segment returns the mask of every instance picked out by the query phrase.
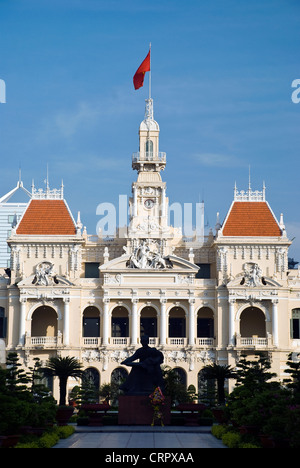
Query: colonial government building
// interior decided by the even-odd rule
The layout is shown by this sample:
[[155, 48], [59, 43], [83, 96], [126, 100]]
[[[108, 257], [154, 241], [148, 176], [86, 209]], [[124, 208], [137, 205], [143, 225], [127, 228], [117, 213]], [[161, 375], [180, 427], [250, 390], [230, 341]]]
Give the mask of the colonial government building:
[[[180, 230], [168, 224], [169, 201], [161, 174], [166, 164], [166, 154], [159, 150], [159, 124], [154, 120], [152, 99], [147, 99], [145, 117], [139, 128], [139, 152], [133, 154], [132, 167], [137, 173], [129, 202], [130, 222], [125, 234], [118, 233], [113, 239], [88, 234], [78, 218], [72, 216], [63, 194], [63, 187], [58, 190], [38, 190], [33, 187], [30, 199], [22, 216], [12, 227], [8, 243], [11, 252], [10, 269], [2, 270], [0, 281], [0, 357], [3, 365], [7, 353], [13, 351], [18, 353], [24, 366], [31, 366], [37, 356], [44, 362], [51, 356], [73, 356], [79, 359], [97, 386], [126, 374], [129, 370], [120, 363], [138, 347], [143, 334], [149, 335], [151, 344], [164, 353], [164, 364], [176, 368], [186, 385], [193, 384], [197, 390], [202, 367], [213, 362], [234, 367], [241, 354], [253, 355], [257, 351], [263, 351], [271, 357], [273, 371], [282, 379], [288, 353], [292, 351], [296, 357], [300, 350], [300, 270], [288, 270], [288, 250], [291, 243], [287, 236], [282, 217], [278, 222], [267, 201], [264, 187], [259, 191], [238, 191], [235, 187], [232, 203], [222, 224], [218, 223], [208, 236], [195, 236], [187, 240]], [[55, 380], [53, 387], [54, 397], [58, 397], [58, 384]], [[69, 391], [77, 383], [69, 379]]]

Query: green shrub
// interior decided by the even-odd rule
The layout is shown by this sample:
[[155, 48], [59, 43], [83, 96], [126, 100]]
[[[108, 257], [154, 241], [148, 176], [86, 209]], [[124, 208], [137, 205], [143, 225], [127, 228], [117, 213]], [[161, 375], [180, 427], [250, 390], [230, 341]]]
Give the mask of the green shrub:
[[211, 429], [211, 432], [216, 438], [221, 439], [222, 439], [222, 436], [228, 431], [228, 427], [223, 425], [213, 425]]
[[40, 437], [33, 435], [27, 435], [22, 437], [22, 438], [14, 448], [50, 448], [54, 446], [60, 439], [66, 438], [72, 435], [75, 431], [74, 427], [70, 426], [56, 426], [46, 432]]
[[59, 440], [59, 436], [57, 433], [53, 432], [51, 433], [46, 433], [41, 436], [38, 442], [39, 449], [40, 448], [50, 448], [56, 444]]
[[59, 438], [63, 439], [67, 438], [72, 435], [75, 431], [74, 427], [72, 426], [59, 426], [55, 428], [55, 430], [56, 434], [60, 437]]
[[238, 448], [240, 443], [241, 443], [241, 435], [235, 432], [226, 432], [222, 437], [222, 442], [229, 448]]
[[36, 442], [23, 442], [25, 443], [20, 442], [13, 448], [22, 448], [20, 449], [29, 448], [40, 448], [38, 442], [39, 441], [34, 441]]
[[14, 396], [6, 395], [0, 395], [0, 435], [6, 435], [15, 434], [19, 431], [21, 426], [25, 425], [30, 415], [31, 406], [29, 402], [20, 400]]
[[262, 448], [260, 447], [259, 446], [252, 443], [243, 443], [239, 444], [238, 448]]

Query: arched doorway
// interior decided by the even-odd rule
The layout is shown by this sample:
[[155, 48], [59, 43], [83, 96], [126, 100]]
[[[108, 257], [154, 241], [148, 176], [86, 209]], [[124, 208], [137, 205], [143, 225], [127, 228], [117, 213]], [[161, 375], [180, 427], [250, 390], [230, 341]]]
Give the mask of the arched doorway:
[[266, 337], [266, 327], [265, 316], [262, 310], [257, 307], [250, 306], [242, 311], [240, 318], [240, 333], [241, 337], [250, 337], [255, 336], [262, 337]]
[[157, 313], [154, 307], [148, 306], [147, 306], [142, 309], [140, 319], [140, 336], [147, 335], [150, 337], [157, 337]]
[[208, 379], [205, 377], [205, 373], [202, 368], [198, 373], [198, 393], [199, 397], [202, 402], [207, 404], [210, 406], [214, 406], [216, 403], [217, 390], [216, 381], [215, 379]]
[[83, 334], [83, 337], [99, 337], [100, 335], [100, 318], [99, 311], [96, 307], [92, 306], [89, 306], [84, 310], [83, 315], [83, 326], [82, 330]]
[[214, 319], [213, 312], [210, 308], [206, 307], [203, 307], [198, 310], [197, 317], [197, 337], [202, 338], [213, 338], [214, 336]]
[[100, 386], [100, 376], [99, 372], [96, 368], [92, 367], [88, 367], [90, 368], [85, 369], [83, 373], [82, 380], [82, 387], [85, 394], [85, 399], [90, 401], [93, 402], [99, 401], [99, 394], [98, 394]]
[[118, 306], [113, 309], [112, 313], [111, 322], [112, 337], [129, 337], [129, 323], [128, 310], [123, 306]]
[[114, 406], [118, 405], [118, 401], [117, 396], [119, 393], [119, 388], [121, 384], [125, 382], [128, 376], [128, 373], [126, 369], [121, 367], [117, 367], [112, 371], [111, 376], [111, 382], [113, 394], [111, 395], [113, 396], [112, 401], [112, 405]]
[[57, 313], [53, 308], [49, 306], [44, 305], [39, 307], [34, 311], [32, 315], [31, 326], [31, 336], [34, 337], [42, 336], [45, 337], [53, 337], [57, 336]]
[[185, 370], [179, 367], [175, 367], [173, 370], [177, 375], [178, 380], [186, 389], [187, 385], [187, 376]]
[[172, 338], [185, 338], [186, 336], [186, 318], [184, 308], [175, 306], [170, 310], [169, 315], [169, 337]]

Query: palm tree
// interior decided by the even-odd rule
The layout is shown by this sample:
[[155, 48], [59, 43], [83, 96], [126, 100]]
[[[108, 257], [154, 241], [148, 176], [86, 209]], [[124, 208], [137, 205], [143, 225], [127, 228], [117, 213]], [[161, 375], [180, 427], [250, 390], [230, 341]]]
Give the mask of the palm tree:
[[202, 370], [204, 379], [208, 380], [212, 379], [217, 381], [217, 385], [218, 405], [225, 405], [225, 391], [224, 387], [225, 383], [225, 379], [234, 378], [235, 375], [233, 369], [229, 365], [224, 366], [213, 363], [215, 364], [205, 366]]
[[59, 379], [60, 395], [59, 405], [62, 406], [66, 405], [67, 381], [69, 377], [81, 378], [83, 371], [81, 370], [82, 366], [76, 358], [67, 356], [68, 357], [51, 357], [48, 361], [47, 365], [44, 369], [45, 372], [53, 376], [58, 376]]

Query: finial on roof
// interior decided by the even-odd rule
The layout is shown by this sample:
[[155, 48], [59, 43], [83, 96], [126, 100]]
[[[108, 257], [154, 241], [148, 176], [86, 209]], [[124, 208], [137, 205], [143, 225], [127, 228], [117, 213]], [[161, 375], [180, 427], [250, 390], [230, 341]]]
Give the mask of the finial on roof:
[[33, 182], [32, 183], [32, 199], [38, 199], [61, 200], [64, 198], [63, 190], [63, 186], [59, 189], [50, 189], [50, 187], [47, 181], [45, 179], [46, 185], [46, 190], [41, 189], [43, 188], [37, 189], [36, 189]]
[[217, 231], [219, 231], [221, 228], [221, 226], [219, 218], [219, 212], [217, 212], [216, 222], [215, 229]]
[[81, 230], [83, 226], [82, 222], [81, 224], [80, 211], [78, 211], [77, 220], [76, 225], [77, 235], [81, 235]]
[[238, 191], [235, 183], [234, 192], [234, 201], [265, 201], [265, 184], [263, 184], [263, 188], [262, 191], [256, 190], [252, 190], [251, 187], [250, 178], [249, 181], [249, 187], [247, 191], [243, 190]]
[[280, 220], [279, 225], [282, 232], [282, 234], [285, 238], [286, 234], [286, 230], [283, 218], [283, 213], [281, 213], [280, 218]]
[[149, 98], [145, 100], [145, 112], [144, 119], [141, 123], [140, 126], [140, 130], [144, 130], [148, 131], [153, 130], [159, 131], [159, 124], [154, 120], [153, 103], [153, 98]]

